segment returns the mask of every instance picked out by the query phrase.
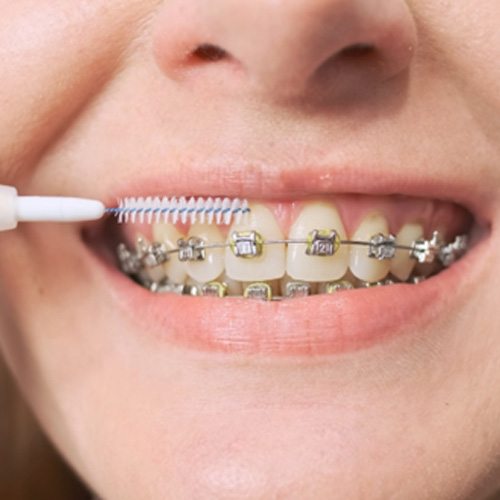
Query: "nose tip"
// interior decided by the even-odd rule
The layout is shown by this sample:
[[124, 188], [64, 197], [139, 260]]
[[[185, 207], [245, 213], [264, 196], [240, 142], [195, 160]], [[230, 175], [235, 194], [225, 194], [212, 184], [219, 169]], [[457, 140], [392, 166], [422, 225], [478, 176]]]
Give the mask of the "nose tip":
[[233, 0], [169, 0], [160, 14], [156, 25], [154, 45], [157, 62], [165, 74], [174, 78], [185, 77], [206, 88], [210, 76], [217, 75], [218, 90], [234, 87], [263, 94], [275, 99], [295, 97], [305, 98], [310, 93], [326, 92], [332, 98], [354, 89], [364, 91], [375, 83], [382, 82], [402, 72], [409, 67], [417, 43], [416, 26], [405, 0], [386, 0], [379, 2], [372, 0], [263, 0], [248, 2]]

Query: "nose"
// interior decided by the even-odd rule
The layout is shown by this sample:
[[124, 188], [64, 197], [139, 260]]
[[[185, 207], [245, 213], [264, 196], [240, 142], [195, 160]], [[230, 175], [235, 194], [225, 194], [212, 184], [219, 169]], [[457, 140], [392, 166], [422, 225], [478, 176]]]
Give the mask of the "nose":
[[417, 43], [416, 26], [409, 7], [404, 0], [198, 0], [169, 0], [164, 3], [156, 21], [153, 44], [156, 62], [167, 77], [187, 81], [192, 85], [220, 92], [233, 90], [259, 93], [273, 99], [307, 98], [310, 93], [321, 93], [337, 99], [348, 92], [363, 92], [404, 72], [410, 65]]

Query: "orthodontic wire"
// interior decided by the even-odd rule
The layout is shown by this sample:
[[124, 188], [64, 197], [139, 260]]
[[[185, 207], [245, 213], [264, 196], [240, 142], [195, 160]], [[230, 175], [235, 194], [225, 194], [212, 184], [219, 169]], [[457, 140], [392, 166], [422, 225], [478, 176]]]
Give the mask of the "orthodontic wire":
[[[265, 240], [261, 243], [264, 245], [276, 245], [281, 244], [285, 245], [296, 244], [307, 244], [309, 240], [301, 239], [284, 239], [282, 240]], [[195, 245], [191, 248], [195, 250], [206, 250], [232, 248], [230, 243], [214, 243], [207, 245]], [[368, 241], [350, 240], [340, 240], [340, 244], [346, 246], [370, 246], [373, 244]], [[397, 250], [403, 250], [410, 251], [414, 250], [414, 247], [406, 245], [398, 245], [396, 244], [392, 247]], [[170, 255], [181, 252], [181, 248], [177, 247], [169, 250], [165, 250], [165, 254]]]

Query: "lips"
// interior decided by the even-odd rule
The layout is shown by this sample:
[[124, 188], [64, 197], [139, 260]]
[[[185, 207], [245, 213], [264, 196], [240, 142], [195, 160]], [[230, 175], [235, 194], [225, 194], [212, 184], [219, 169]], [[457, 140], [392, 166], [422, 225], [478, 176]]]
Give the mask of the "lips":
[[327, 192], [380, 194], [399, 193], [397, 197], [431, 195], [435, 198], [456, 200], [471, 210], [475, 219], [475, 246], [459, 263], [418, 285], [397, 284], [389, 287], [351, 290], [331, 295], [319, 295], [280, 302], [263, 302], [234, 298], [220, 299], [152, 294], [121, 274], [111, 256], [111, 249], [103, 243], [104, 238], [94, 230], [84, 232], [89, 256], [94, 262], [96, 271], [111, 285], [111, 296], [139, 331], [148, 333], [161, 342], [173, 343], [200, 350], [278, 355], [328, 355], [363, 349], [388, 339], [423, 329], [439, 316], [451, 313], [461, 294], [474, 279], [477, 269], [484, 261], [480, 256], [488, 250], [487, 238], [483, 235], [489, 215], [487, 200], [465, 186], [441, 180], [435, 182], [418, 175], [413, 179], [398, 174], [384, 177], [367, 171], [362, 177], [344, 169], [308, 169], [288, 172], [270, 169], [268, 175], [237, 169], [233, 171], [221, 168], [206, 176], [185, 174], [168, 180], [154, 179], [128, 182], [111, 194], [110, 198], [150, 194], [187, 195], [218, 195], [256, 197], [282, 202], [300, 197], [318, 196]]

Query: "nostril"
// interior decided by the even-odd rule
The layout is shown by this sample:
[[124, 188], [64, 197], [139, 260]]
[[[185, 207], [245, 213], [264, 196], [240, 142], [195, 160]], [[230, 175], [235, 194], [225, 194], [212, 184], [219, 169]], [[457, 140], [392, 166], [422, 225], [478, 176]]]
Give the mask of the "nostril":
[[338, 55], [347, 57], [351, 58], [355, 58], [364, 56], [369, 55], [375, 52], [375, 46], [371, 44], [365, 43], [357, 43], [359, 44], [354, 44], [344, 48]]
[[223, 49], [215, 45], [210, 44], [206, 43], [198, 46], [192, 53], [192, 57], [200, 61], [205, 62], [218, 62], [225, 59], [229, 57], [229, 54]]
[[[337, 80], [340, 74], [347, 78], [355, 74], [359, 75], [370, 69], [377, 69], [380, 67], [379, 63], [382, 57], [382, 54], [377, 46], [369, 43], [357, 43], [346, 46], [332, 55], [319, 66], [315, 74], [317, 78], [321, 79], [328, 78], [335, 73]], [[340, 67], [343, 70], [339, 73]]]

